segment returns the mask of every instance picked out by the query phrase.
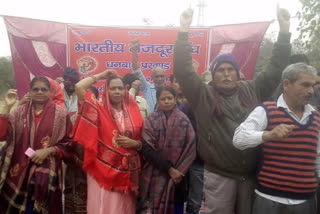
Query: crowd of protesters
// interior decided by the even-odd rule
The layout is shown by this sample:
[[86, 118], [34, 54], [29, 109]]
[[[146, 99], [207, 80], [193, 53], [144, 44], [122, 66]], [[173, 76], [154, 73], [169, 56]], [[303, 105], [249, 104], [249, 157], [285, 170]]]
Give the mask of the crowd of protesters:
[[[195, 70], [188, 35], [193, 13], [191, 9], [184, 10], [180, 18], [180, 29], [174, 48], [173, 73], [170, 77], [170, 82], [166, 82], [166, 71], [161, 67], [154, 67], [152, 71], [152, 85], [147, 81], [139, 65], [138, 55], [139, 39], [131, 41], [133, 72], [120, 77], [115, 70], [107, 70], [80, 80], [79, 73], [75, 68], [67, 67], [62, 77], [54, 80], [41, 76], [32, 78], [29, 91], [16, 107], [17, 90], [10, 89], [5, 96], [5, 106], [0, 115], [0, 140], [4, 141], [0, 151], [0, 214], [135, 214], [197, 214], [204, 200], [206, 214], [287, 214], [317, 214], [317, 192], [320, 173], [320, 149], [319, 145], [320, 115], [317, 110], [320, 105], [320, 76], [303, 55], [291, 56], [290, 33], [290, 15], [287, 10], [277, 8], [277, 16], [280, 30], [277, 41], [274, 46], [271, 59], [265, 71], [259, 73], [254, 80], [246, 80], [233, 54], [222, 54], [216, 57], [208, 70], [200, 77]], [[104, 91], [100, 94], [94, 86], [99, 81], [105, 81]]]

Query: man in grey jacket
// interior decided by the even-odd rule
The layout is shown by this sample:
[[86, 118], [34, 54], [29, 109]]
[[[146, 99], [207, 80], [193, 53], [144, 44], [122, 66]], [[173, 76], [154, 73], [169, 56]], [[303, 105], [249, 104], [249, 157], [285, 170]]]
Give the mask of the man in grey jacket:
[[213, 79], [210, 85], [206, 85], [194, 71], [192, 67], [192, 62], [191, 49], [188, 37], [189, 28], [192, 21], [193, 11], [190, 9], [183, 12], [180, 19], [180, 31], [174, 49], [174, 73], [195, 115], [198, 129], [197, 132], [199, 140], [198, 149], [201, 158], [204, 162], [204, 188], [206, 203], [206, 213], [219, 214], [249, 214], [251, 209], [251, 197], [253, 193], [254, 185], [253, 181], [256, 164], [256, 149], [249, 149], [244, 151], [240, 151], [233, 146], [232, 139], [235, 128], [241, 123], [256, 105], [269, 98], [273, 91], [279, 83], [281, 77], [281, 73], [288, 63], [291, 50], [289, 29], [290, 23], [290, 15], [286, 10], [278, 9], [278, 20], [280, 28], [278, 39], [274, 46], [272, 58], [266, 72], [262, 72], [254, 81], [240, 81], [240, 73], [238, 64], [235, 58], [230, 54], [219, 55], [214, 61], [211, 67], [211, 71]]

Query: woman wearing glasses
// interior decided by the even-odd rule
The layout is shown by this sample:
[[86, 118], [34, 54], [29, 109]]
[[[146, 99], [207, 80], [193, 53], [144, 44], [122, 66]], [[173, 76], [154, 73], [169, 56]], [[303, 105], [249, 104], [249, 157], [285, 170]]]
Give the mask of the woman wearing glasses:
[[62, 213], [61, 186], [61, 159], [64, 153], [63, 148], [70, 142], [69, 133], [71, 133], [72, 127], [70, 119], [67, 115], [66, 110], [56, 104], [50, 98], [51, 90], [50, 83], [46, 77], [34, 77], [30, 85], [29, 97], [32, 98], [19, 105], [13, 113], [9, 115], [10, 110], [17, 99], [17, 91], [12, 89], [8, 91], [5, 97], [5, 107], [0, 117], [0, 140], [7, 140], [7, 146], [1, 159], [0, 164], [1, 168], [0, 189], [0, 214], [5, 213], [16, 213], [20, 214], [39, 213]]

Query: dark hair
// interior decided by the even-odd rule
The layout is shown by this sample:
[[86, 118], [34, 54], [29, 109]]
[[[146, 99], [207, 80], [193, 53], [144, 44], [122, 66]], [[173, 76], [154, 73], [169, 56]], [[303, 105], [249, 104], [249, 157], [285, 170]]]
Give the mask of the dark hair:
[[176, 79], [175, 75], [173, 74], [171, 74], [169, 78], [170, 79], [170, 83], [172, 83], [174, 79]]
[[309, 60], [305, 54], [293, 54], [295, 55], [291, 55], [289, 59], [289, 64], [302, 63], [300, 62], [307, 64], [307, 65], [311, 64], [309, 62]]
[[91, 85], [89, 88], [89, 89], [95, 96], [97, 100], [99, 97], [99, 93], [98, 89], [94, 86]]
[[122, 78], [118, 76], [113, 76], [107, 79], [107, 86], [109, 86], [111, 81], [116, 79], [120, 79], [124, 86], [125, 86], [124, 82]]
[[129, 85], [129, 88], [128, 89], [132, 88], [131, 87], [131, 85], [134, 81], [139, 80], [138, 76], [136, 74], [132, 73], [128, 73], [124, 75], [122, 79], [125, 86], [128, 85]]
[[37, 76], [33, 78], [30, 83], [30, 89], [33, 87], [36, 82], [43, 82], [46, 86], [47, 84], [47, 86], [51, 91], [51, 85], [48, 79], [49, 78], [47, 78], [44, 76]]
[[176, 97], [176, 93], [175, 91], [172, 87], [165, 85], [161, 86], [160, 85], [157, 89], [156, 94], [157, 101], [158, 100], [160, 96], [162, 91], [167, 91], [171, 93], [174, 97]]

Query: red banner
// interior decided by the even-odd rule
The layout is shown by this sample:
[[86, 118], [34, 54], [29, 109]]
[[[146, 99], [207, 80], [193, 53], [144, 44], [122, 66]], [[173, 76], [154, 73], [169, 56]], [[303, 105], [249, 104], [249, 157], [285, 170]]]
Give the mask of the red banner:
[[[139, 38], [141, 43], [139, 58], [141, 66], [146, 77], [149, 77], [153, 66], [158, 65], [162, 66], [167, 72], [167, 77], [171, 74], [173, 66], [172, 62], [173, 52], [173, 45], [176, 40], [178, 28], [133, 28], [125, 27], [121, 28], [80, 26], [72, 26], [62, 23], [58, 23], [24, 18], [12, 17], [5, 17], [5, 22], [9, 36], [17, 87], [20, 99], [29, 90], [30, 80], [35, 76], [47, 76], [54, 79], [63, 75], [63, 71], [67, 64], [78, 69], [83, 77], [106, 70], [108, 68], [113, 68], [117, 70], [120, 75], [132, 71], [131, 66], [131, 55], [129, 45], [130, 41], [135, 38]], [[190, 40], [193, 45], [193, 59], [197, 61], [199, 66], [197, 70], [199, 74], [207, 70], [208, 58], [212, 61], [217, 55], [228, 52], [234, 54], [239, 63], [241, 70], [245, 75], [247, 79], [252, 79], [260, 44], [264, 34], [270, 23], [271, 22], [258, 22], [254, 23], [240, 24], [217, 26], [206, 28], [192, 29], [190, 35]], [[210, 47], [210, 56], [208, 56], [208, 47]], [[68, 57], [66, 59], [66, 49]]]
[[253, 79], [257, 57], [259, 53], [260, 45], [263, 39], [265, 33], [271, 22], [256, 22], [254, 23], [236, 24], [230, 25], [214, 26], [212, 29], [210, 57], [210, 62], [214, 61], [214, 58], [222, 54], [228, 53], [232, 53], [235, 57], [240, 67], [240, 71], [244, 74], [246, 79], [249, 80]]
[[[121, 77], [126, 73], [132, 72], [130, 41], [138, 37], [140, 41], [139, 54], [139, 62], [146, 78], [150, 81], [151, 71], [154, 66], [160, 66], [165, 69], [167, 78], [171, 75], [173, 67], [173, 54], [174, 44], [177, 38], [178, 28], [122, 28], [100, 27], [76, 26], [68, 26], [68, 65], [78, 69], [82, 78], [91, 75], [101, 72], [107, 69], [116, 69]], [[197, 71], [200, 74], [207, 69], [209, 28], [201, 29], [192, 29], [189, 34], [189, 39], [192, 44], [192, 55], [195, 62], [198, 66]]]

